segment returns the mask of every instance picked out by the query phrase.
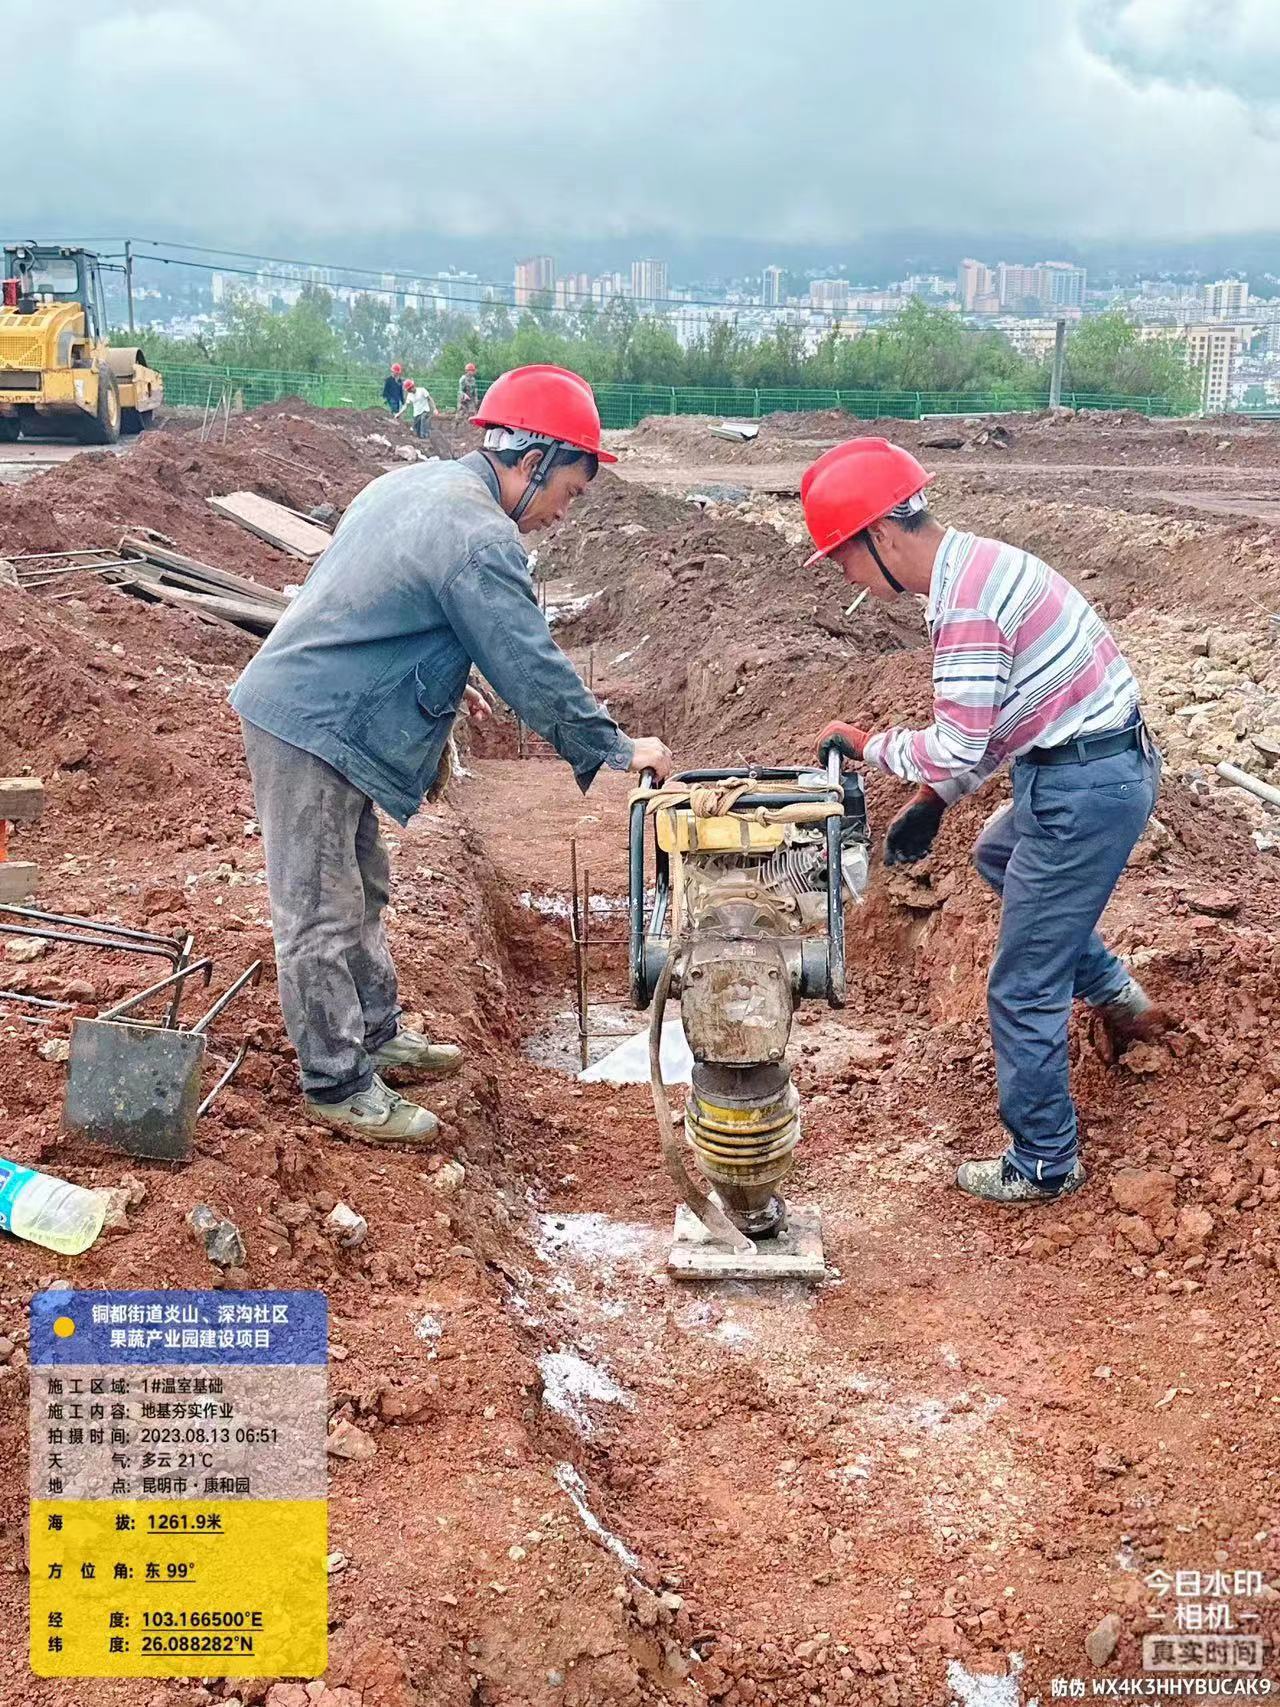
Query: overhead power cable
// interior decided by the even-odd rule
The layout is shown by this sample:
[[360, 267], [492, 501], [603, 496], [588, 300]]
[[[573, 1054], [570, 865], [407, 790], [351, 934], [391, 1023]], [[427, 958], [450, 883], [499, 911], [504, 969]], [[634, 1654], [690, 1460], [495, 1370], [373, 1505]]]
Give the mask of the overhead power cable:
[[[493, 297], [460, 295], [458, 285], [481, 291], [512, 292], [512, 282], [455, 277], [447, 274], [415, 274], [389, 269], [365, 268], [340, 263], [315, 261], [161, 240], [135, 239], [134, 259], [193, 267], [200, 270], [283, 280], [292, 284], [320, 282], [258, 268], [242, 268], [219, 262], [186, 260], [178, 255], [148, 253], [135, 247], [140, 243], [188, 254], [198, 254], [298, 268], [313, 273], [342, 273], [378, 281], [371, 290], [478, 307], [495, 306]], [[635, 298], [627, 296], [622, 299], [638, 302], [646, 307], [676, 311], [704, 308], [730, 313], [764, 308], [760, 303], [728, 303], [718, 299], [681, 297]], [[807, 304], [793, 304], [800, 312], [835, 319], [846, 317], [850, 310], [811, 307]], [[577, 305], [538, 304], [539, 311], [574, 313], [598, 304], [584, 302]], [[424, 285], [449, 285], [448, 292], [420, 288]], [[498, 301], [496, 306], [531, 306]], [[788, 305], [775, 305], [784, 313]], [[341, 288], [341, 281], [334, 281], [334, 288]], [[852, 291], [854, 295], [877, 293]]]

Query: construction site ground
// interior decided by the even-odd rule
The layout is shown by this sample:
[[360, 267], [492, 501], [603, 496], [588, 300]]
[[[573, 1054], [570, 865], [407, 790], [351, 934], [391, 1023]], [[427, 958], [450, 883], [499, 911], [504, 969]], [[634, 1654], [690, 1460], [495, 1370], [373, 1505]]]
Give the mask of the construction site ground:
[[[0, 585], [0, 775], [45, 778], [46, 812], [10, 849], [41, 864], [40, 905], [195, 937], [223, 980], [260, 955], [268, 972], [220, 1034], [254, 1043], [242, 1074], [202, 1120], [192, 1163], [174, 1170], [87, 1149], [59, 1134], [65, 1014], [39, 1027], [0, 1017], [0, 1100], [5, 1154], [86, 1185], [133, 1183], [125, 1223], [75, 1259], [6, 1239], [0, 1251], [0, 1444], [13, 1470], [0, 1495], [0, 1702], [181, 1707], [220, 1701], [307, 1707], [591, 1707], [642, 1702], [997, 1707], [1050, 1700], [1055, 1680], [1139, 1677], [1144, 1635], [1174, 1629], [1173, 1601], [1146, 1581], [1157, 1570], [1280, 1572], [1280, 1241], [1279, 814], [1216, 775], [1222, 759], [1273, 783], [1280, 779], [1280, 523], [1264, 512], [1280, 468], [1280, 430], [1260, 424], [1013, 418], [1007, 448], [975, 443], [987, 423], [945, 423], [960, 449], [922, 449], [940, 516], [1035, 549], [1084, 587], [1131, 656], [1167, 760], [1163, 795], [1104, 921], [1106, 934], [1182, 1024], [1115, 1062], [1078, 1014], [1071, 1042], [1089, 1185], [1052, 1207], [996, 1211], [953, 1190], [955, 1164], [1002, 1148], [983, 999], [997, 909], [967, 859], [980, 823], [1007, 795], [1001, 778], [948, 814], [933, 857], [896, 874], [874, 862], [869, 896], [848, 914], [849, 1005], [800, 1008], [791, 1043], [805, 1126], [790, 1197], [822, 1210], [829, 1272], [821, 1286], [681, 1285], [663, 1273], [675, 1194], [660, 1164], [648, 1087], [580, 1084], [574, 1074], [569, 839], [591, 880], [591, 1012], [611, 1031], [625, 1002], [626, 778], [604, 773], [586, 796], [540, 741], [518, 746], [510, 715], [462, 736], [465, 773], [405, 830], [387, 826], [396, 871], [392, 935], [407, 1007], [469, 1052], [464, 1072], [429, 1093], [444, 1127], [433, 1155], [342, 1144], [304, 1120], [275, 996], [261, 841], [227, 688], [257, 642], [249, 635], [79, 576], [32, 593]], [[330, 1301], [332, 1422], [367, 1455], [331, 1458], [331, 1662], [325, 1681], [41, 1682], [26, 1669], [26, 1305], [49, 1285], [323, 1287]], [[623, 457], [538, 552], [560, 638], [628, 729], [664, 735], [682, 763], [803, 762], [825, 720], [924, 720], [930, 703], [928, 642], [916, 607], [854, 601], [830, 565], [808, 571], [792, 472], [849, 430], [884, 431], [918, 447], [939, 425], [784, 417], [738, 448], [695, 420], [655, 421], [614, 439]], [[0, 490], [0, 556], [114, 544], [123, 531], [154, 527], [190, 555], [283, 588], [306, 568], [214, 514], [207, 496], [248, 487], [299, 509], [346, 503], [414, 441], [384, 415], [316, 411], [288, 402], [232, 418], [224, 445], [173, 419], [114, 457], [82, 457]], [[0, 982], [97, 1009], [143, 983], [136, 960], [57, 945], [30, 961], [6, 947]], [[249, 1249], [243, 1270], [214, 1268], [184, 1222], [198, 1202], [234, 1219]], [[1271, 1587], [1233, 1607], [1275, 1660], [1280, 1608]], [[323, 1228], [339, 1199], [368, 1219], [369, 1239], [347, 1252]], [[875, 775], [867, 787], [877, 837], [908, 791]], [[458, 451], [475, 436], [447, 425], [431, 450]], [[1224, 494], [1251, 513], [1207, 511], [1194, 494]]]

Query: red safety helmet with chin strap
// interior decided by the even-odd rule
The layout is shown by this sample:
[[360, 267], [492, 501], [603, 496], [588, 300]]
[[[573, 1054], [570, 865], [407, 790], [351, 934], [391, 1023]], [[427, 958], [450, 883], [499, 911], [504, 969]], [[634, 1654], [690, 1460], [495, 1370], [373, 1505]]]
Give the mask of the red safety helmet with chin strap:
[[827, 451], [808, 468], [801, 481], [800, 495], [806, 522], [817, 549], [807, 561], [806, 568], [818, 562], [907, 499], [922, 491], [934, 478], [908, 451], [882, 438], [864, 437], [848, 441]]
[[390, 370], [393, 376], [400, 376], [403, 372], [401, 363], [393, 363]]
[[465, 372], [468, 374], [473, 374], [477, 371], [476, 364], [472, 362], [465, 363]]
[[520, 429], [551, 441], [553, 449], [559, 445], [594, 454], [601, 463], [616, 463], [617, 457], [601, 448], [601, 422], [592, 389], [586, 380], [570, 371], [550, 364], [536, 364], [513, 369], [497, 378], [486, 392], [477, 414], [471, 420], [474, 426]]

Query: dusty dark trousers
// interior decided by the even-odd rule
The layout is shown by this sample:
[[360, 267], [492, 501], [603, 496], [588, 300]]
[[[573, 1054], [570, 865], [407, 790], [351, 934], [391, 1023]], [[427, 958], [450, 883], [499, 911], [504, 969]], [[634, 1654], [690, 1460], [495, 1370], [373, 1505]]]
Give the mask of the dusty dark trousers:
[[1014, 800], [987, 824], [973, 852], [977, 871], [1003, 897], [999, 938], [988, 981], [988, 1007], [996, 1063], [1001, 1118], [1011, 1134], [1010, 1159], [1028, 1178], [1053, 1180], [1069, 1171], [1077, 1158], [1077, 1120], [1069, 1089], [1067, 1030], [1073, 996], [1098, 1006], [1117, 997], [1127, 984], [1128, 972], [1094, 929], [1152, 810], [1158, 785], [1158, 758], [1142, 747], [1085, 763], [1042, 766], [1019, 760], [1013, 767]]
[[335, 1102], [368, 1087], [374, 1075], [371, 1053], [395, 1035], [400, 1011], [395, 970], [388, 949], [382, 916], [389, 897], [389, 863], [372, 801], [324, 761], [241, 719], [265, 855], [280, 999], [287, 1031], [298, 1056], [304, 1093], [317, 1102]]

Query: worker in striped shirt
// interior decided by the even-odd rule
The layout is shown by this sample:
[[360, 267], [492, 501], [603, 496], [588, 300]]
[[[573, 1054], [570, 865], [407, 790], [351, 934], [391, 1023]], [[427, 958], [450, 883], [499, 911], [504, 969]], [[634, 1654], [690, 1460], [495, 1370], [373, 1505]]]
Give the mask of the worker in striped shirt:
[[832, 748], [920, 786], [886, 833], [885, 864], [909, 863], [927, 856], [947, 805], [973, 791], [1006, 760], [1013, 763], [1013, 800], [987, 822], [974, 851], [977, 870], [1002, 898], [1000, 932], [987, 990], [1002, 1117], [1011, 1138], [1002, 1156], [961, 1164], [956, 1183], [971, 1195], [1000, 1204], [1051, 1200], [1084, 1184], [1076, 1114], [1069, 1091], [1067, 1031], [1073, 996], [1097, 1010], [1116, 1048], [1159, 1034], [1169, 1023], [1094, 928], [1153, 809], [1161, 763], [1138, 712], [1139, 687], [1110, 633], [1088, 601], [1052, 568], [1020, 548], [941, 526], [929, 510], [924, 490], [931, 478], [912, 455], [882, 439], [862, 438], [834, 447], [807, 470], [800, 490], [807, 523], [818, 549], [808, 563], [830, 557], [848, 580], [882, 598], [924, 595], [934, 655], [934, 719], [927, 728], [869, 730], [849, 723], [829, 723], [818, 740], [824, 757]]

